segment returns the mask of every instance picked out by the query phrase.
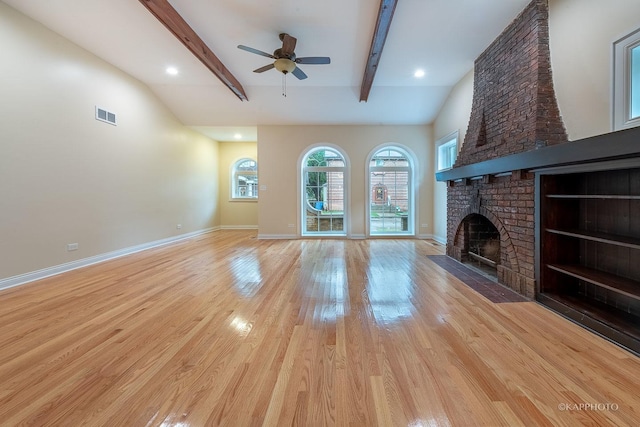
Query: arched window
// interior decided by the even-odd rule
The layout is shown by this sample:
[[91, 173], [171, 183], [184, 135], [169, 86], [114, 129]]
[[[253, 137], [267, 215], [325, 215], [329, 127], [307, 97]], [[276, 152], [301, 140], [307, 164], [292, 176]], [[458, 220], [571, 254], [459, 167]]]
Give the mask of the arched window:
[[411, 156], [403, 148], [396, 146], [387, 146], [377, 149], [372, 155], [368, 164], [369, 172], [369, 220], [368, 225], [369, 235], [413, 235], [414, 201], [412, 185], [413, 173]]
[[302, 235], [346, 235], [346, 226], [345, 222], [347, 205], [345, 194], [345, 181], [346, 163], [344, 157], [335, 149], [327, 147], [319, 147], [312, 150], [303, 157], [302, 169]]
[[243, 158], [234, 163], [231, 175], [232, 190], [231, 188], [232, 199], [257, 199], [258, 195], [258, 185], [257, 162], [251, 159]]

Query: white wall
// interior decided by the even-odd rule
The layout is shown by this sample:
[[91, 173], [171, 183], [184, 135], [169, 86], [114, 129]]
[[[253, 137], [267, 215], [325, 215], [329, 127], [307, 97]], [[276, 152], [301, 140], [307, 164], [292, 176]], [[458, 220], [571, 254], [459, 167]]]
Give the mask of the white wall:
[[[473, 89], [474, 73], [472, 69], [458, 82], [452, 90], [440, 111], [433, 125], [434, 131], [434, 139], [437, 141], [453, 132], [458, 131], [458, 149], [459, 151], [464, 141], [471, 113]], [[447, 194], [446, 183], [442, 182], [438, 182], [434, 180], [434, 210], [433, 214], [434, 222], [434, 228], [433, 233], [436, 240], [442, 242], [446, 242], [447, 223]], [[440, 144], [436, 143], [434, 146], [434, 159], [435, 159], [437, 148]]]
[[606, 133], [612, 132], [612, 79], [613, 43], [640, 27], [640, 0], [549, 0], [549, 19], [551, 62], [555, 89], [560, 109], [570, 140], [575, 140]]
[[[0, 2], [0, 147], [0, 279], [14, 276], [182, 234], [215, 227], [219, 224], [218, 203], [218, 147], [217, 143], [183, 126], [143, 84]], [[95, 120], [95, 104], [117, 113], [118, 125], [114, 126]], [[79, 251], [67, 252], [67, 243], [79, 243]]]
[[[430, 126], [258, 126], [258, 160], [260, 187], [267, 185], [267, 190], [259, 192], [259, 237], [278, 237], [300, 235], [298, 163], [302, 155], [311, 146], [317, 144], [329, 144], [340, 147], [347, 155], [351, 164], [349, 192], [351, 197], [349, 234], [353, 237], [364, 237], [366, 232], [366, 207], [368, 196], [366, 169], [366, 159], [377, 146], [387, 143], [395, 143], [409, 148], [417, 157], [418, 166], [416, 187], [418, 195], [415, 227], [416, 233], [424, 236], [432, 233], [433, 168], [433, 144]], [[294, 224], [294, 228], [289, 228], [288, 224]]]
[[[222, 228], [257, 228], [258, 224], [258, 207], [257, 200], [252, 199], [242, 200], [241, 199], [231, 200], [231, 174], [233, 165], [239, 160], [245, 158], [250, 158], [257, 161], [257, 142], [219, 142], [220, 153], [219, 170], [220, 196], [220, 224]], [[260, 170], [260, 163], [258, 167]]]

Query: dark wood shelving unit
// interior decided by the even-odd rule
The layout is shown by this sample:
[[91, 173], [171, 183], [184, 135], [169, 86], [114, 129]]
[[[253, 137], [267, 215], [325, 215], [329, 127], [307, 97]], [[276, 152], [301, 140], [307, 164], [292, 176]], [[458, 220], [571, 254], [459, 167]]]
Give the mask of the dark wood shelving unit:
[[640, 287], [640, 283], [635, 281], [630, 280], [611, 274], [579, 265], [563, 265], [547, 264], [547, 267], [556, 271], [613, 291], [627, 296], [634, 299], [640, 300], [640, 294], [638, 291]]
[[638, 353], [636, 345], [640, 338], [640, 334], [636, 317], [631, 315], [624, 314], [620, 314], [614, 317], [610, 316], [610, 308], [607, 304], [596, 301], [587, 301], [583, 298], [573, 297], [568, 295], [552, 294], [547, 294], [540, 295], [539, 302], [559, 313], [619, 344], [632, 351]]
[[640, 162], [635, 166], [627, 159], [619, 162], [609, 160], [606, 164], [590, 163], [578, 166], [548, 168], [536, 170], [536, 220], [537, 300], [560, 313], [616, 342], [640, 355]]
[[546, 229], [546, 232], [573, 237], [615, 245], [628, 247], [638, 249], [640, 249], [640, 239], [632, 237], [615, 235], [607, 233], [602, 233], [579, 230], [564, 230]]
[[599, 199], [632, 200], [640, 200], [640, 196], [626, 195], [609, 195], [601, 194], [585, 195], [563, 194], [550, 194], [545, 197], [551, 198], [566, 199]]

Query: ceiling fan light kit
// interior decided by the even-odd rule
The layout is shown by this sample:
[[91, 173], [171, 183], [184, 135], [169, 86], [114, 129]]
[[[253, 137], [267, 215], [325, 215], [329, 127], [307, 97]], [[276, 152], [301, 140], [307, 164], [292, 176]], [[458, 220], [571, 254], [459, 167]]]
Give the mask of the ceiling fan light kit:
[[274, 65], [275, 69], [284, 74], [290, 73], [294, 71], [296, 69], [296, 65], [295, 62], [287, 58], [278, 58], [274, 63]]

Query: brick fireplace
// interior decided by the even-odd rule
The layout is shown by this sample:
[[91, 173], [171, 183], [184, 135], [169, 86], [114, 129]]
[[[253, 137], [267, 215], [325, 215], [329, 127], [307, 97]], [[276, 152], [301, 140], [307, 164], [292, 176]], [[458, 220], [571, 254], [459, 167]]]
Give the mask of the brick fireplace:
[[[533, 0], [523, 11], [483, 53], [475, 62], [472, 110], [467, 133], [454, 168], [463, 167], [471, 168], [477, 163], [567, 142], [567, 135], [557, 106], [552, 79], [548, 39], [548, 5], [546, 0]], [[447, 228], [447, 254], [463, 262], [481, 257], [495, 263], [495, 274], [498, 281], [526, 297], [533, 298], [535, 293], [534, 200], [534, 175], [524, 170], [515, 170], [498, 174], [486, 174], [448, 181], [447, 200], [448, 217]], [[495, 233], [487, 233], [486, 242], [479, 242], [473, 231], [475, 227], [486, 222], [493, 226]], [[487, 247], [490, 256], [481, 254]]]

